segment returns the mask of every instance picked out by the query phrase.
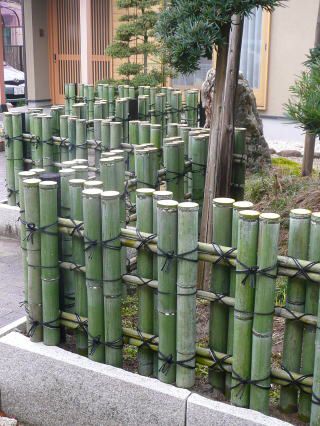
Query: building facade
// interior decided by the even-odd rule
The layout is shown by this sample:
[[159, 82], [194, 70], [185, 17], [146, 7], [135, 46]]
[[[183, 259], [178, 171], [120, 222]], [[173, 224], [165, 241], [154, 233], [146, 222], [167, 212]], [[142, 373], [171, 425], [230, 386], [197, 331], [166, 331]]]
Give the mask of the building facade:
[[[104, 52], [111, 41], [118, 24], [120, 12], [117, 8], [114, 0], [24, 0], [26, 68], [28, 87], [28, 98], [31, 103], [62, 103], [64, 82], [73, 82], [94, 83], [99, 80], [116, 77], [118, 61], [106, 56]], [[283, 105], [288, 99], [290, 86], [303, 68], [303, 63], [309, 50], [313, 45], [319, 0], [288, 0], [286, 6], [278, 8], [272, 15], [259, 10], [245, 22], [241, 61], [241, 70], [254, 89], [261, 113], [268, 116], [284, 116]], [[200, 86], [207, 71], [212, 65], [211, 61], [203, 61], [198, 72], [190, 77], [178, 76], [170, 83], [174, 86], [182, 87], [189, 86]]]

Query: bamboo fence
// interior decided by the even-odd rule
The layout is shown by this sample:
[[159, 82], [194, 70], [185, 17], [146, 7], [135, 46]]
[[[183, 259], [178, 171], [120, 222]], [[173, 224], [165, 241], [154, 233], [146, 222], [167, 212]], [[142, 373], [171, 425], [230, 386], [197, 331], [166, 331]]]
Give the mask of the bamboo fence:
[[[19, 173], [21, 197], [21, 235], [25, 272], [25, 303], [29, 336], [35, 343], [43, 340], [46, 345], [58, 345], [62, 336], [61, 329], [70, 328], [76, 335], [76, 348], [78, 353], [98, 362], [122, 368], [124, 345], [137, 346], [138, 373], [156, 377], [161, 381], [186, 388], [194, 387], [197, 365], [207, 366], [209, 370], [208, 380], [213, 387], [226, 395], [234, 405], [269, 413], [271, 386], [280, 385], [280, 408], [287, 413], [296, 411], [313, 426], [320, 424], [320, 317], [318, 312], [320, 273], [320, 214], [301, 209], [291, 210], [290, 217], [288, 256], [278, 255], [280, 215], [254, 211], [250, 202], [219, 198], [213, 201], [212, 244], [198, 242], [199, 204], [192, 201], [174, 201], [173, 190], [155, 190], [149, 187], [136, 189], [136, 227], [127, 227], [123, 218], [122, 189], [117, 186], [124, 176], [123, 158], [115, 156], [102, 160], [106, 169], [100, 181], [89, 181], [82, 178], [73, 178], [62, 184], [59, 196], [57, 182], [39, 180], [33, 171]], [[137, 287], [138, 317], [136, 329], [122, 327], [121, 304], [125, 297], [124, 288], [129, 285]], [[197, 303], [201, 299], [210, 306], [208, 347], [197, 344]], [[274, 365], [272, 359], [272, 336], [274, 329], [274, 317], [284, 318], [285, 326], [282, 358], [279, 366]], [[198, 260], [212, 264], [212, 282], [209, 291], [197, 290], [197, 276]], [[287, 277], [287, 298], [284, 306], [275, 305], [276, 281], [278, 277]], [[123, 263], [126, 249], [134, 249], [130, 259]], [[64, 245], [70, 257], [65, 258]], [[69, 205], [63, 205], [68, 197]]]
[[[98, 85], [96, 97], [92, 86], [67, 84], [65, 88], [65, 105], [52, 106], [50, 115], [43, 114], [41, 109], [30, 108], [25, 114], [17, 113], [4, 113], [6, 164], [6, 180], [9, 205], [19, 205], [19, 172], [37, 169], [35, 172], [58, 173], [61, 168], [74, 168], [76, 178], [86, 177], [101, 179], [100, 160], [117, 154], [125, 159], [126, 178], [130, 187], [133, 183], [138, 187], [149, 186], [153, 188], [160, 185], [159, 179], [166, 180], [168, 189], [173, 192], [175, 200], [182, 201], [185, 194], [192, 194], [193, 200], [199, 203], [201, 213], [208, 147], [209, 129], [198, 127], [199, 90], [188, 90], [183, 93], [172, 88], [158, 88], [142, 86], [137, 89], [127, 86]], [[233, 197], [238, 200], [243, 198], [245, 175], [245, 129], [238, 129], [235, 138], [233, 165], [232, 190]], [[145, 167], [146, 163], [150, 163], [148, 172]], [[130, 200], [136, 200], [134, 194]]]

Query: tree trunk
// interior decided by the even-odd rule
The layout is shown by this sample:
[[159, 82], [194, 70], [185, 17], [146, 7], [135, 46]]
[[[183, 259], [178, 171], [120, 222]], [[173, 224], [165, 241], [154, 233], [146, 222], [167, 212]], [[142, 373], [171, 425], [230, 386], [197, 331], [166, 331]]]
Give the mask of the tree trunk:
[[[315, 145], [316, 135], [308, 133], [305, 135], [304, 150], [302, 170], [302, 176], [310, 176], [312, 172], [314, 156], [314, 151]], [[320, 4], [319, 2], [318, 14], [316, 28], [315, 37], [315, 41], [314, 46], [319, 48], [320, 44]]]
[[[213, 107], [213, 123], [210, 134], [210, 140], [206, 176], [205, 193], [200, 236], [200, 240], [206, 242], [211, 242], [212, 228], [212, 200], [217, 197], [226, 197], [230, 195], [232, 165], [233, 143], [234, 115], [234, 107], [238, 78], [242, 36], [243, 24], [239, 17], [234, 17], [232, 27], [230, 45], [229, 50], [227, 45], [222, 47], [228, 52], [224, 51], [223, 62], [221, 57], [221, 67], [219, 70], [217, 61], [215, 92]], [[208, 288], [208, 283], [210, 278], [211, 268], [205, 264], [201, 264], [199, 270], [199, 282], [202, 288]]]

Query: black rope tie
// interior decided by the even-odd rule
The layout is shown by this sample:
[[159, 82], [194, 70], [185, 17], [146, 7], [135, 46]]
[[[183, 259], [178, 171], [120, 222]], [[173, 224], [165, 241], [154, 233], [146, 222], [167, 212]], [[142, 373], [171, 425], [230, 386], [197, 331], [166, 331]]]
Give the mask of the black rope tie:
[[89, 255], [89, 259], [91, 260], [93, 256], [93, 250], [97, 248], [100, 244], [101, 246], [101, 242], [97, 240], [92, 240], [86, 236], [84, 236], [84, 243], [85, 249], [84, 247], [85, 252], [89, 252], [90, 251]]
[[80, 315], [77, 313], [75, 313], [75, 314], [77, 321], [72, 321], [78, 324], [78, 329], [84, 333], [85, 334], [87, 334], [88, 320], [82, 321]]
[[[299, 314], [297, 315], [296, 313], [285, 306], [276, 305], [275, 308], [279, 308], [283, 309], [289, 313], [293, 317], [292, 320], [301, 320], [303, 317], [308, 316], [313, 314], [306, 313], [302, 313], [300, 316]], [[293, 304], [295, 303], [288, 302], [288, 303]]]
[[140, 339], [142, 340], [142, 344], [139, 346], [139, 350], [141, 348], [145, 348], [151, 350], [152, 350], [151, 346], [149, 345], [153, 344], [157, 344], [153, 341], [159, 336], [155, 335], [154, 335], [149, 338], [144, 338], [142, 334], [142, 331], [137, 327], [136, 331], [137, 331], [138, 334]]
[[31, 324], [31, 326], [27, 333], [27, 337], [33, 337], [38, 327], [45, 327], [51, 329], [58, 329], [61, 327], [58, 325], [54, 325], [58, 320], [59, 322], [60, 317], [56, 318], [56, 319], [51, 321], [43, 322], [36, 320], [34, 320], [29, 314], [28, 319]]
[[205, 164], [201, 164], [193, 161], [191, 160], [192, 165], [194, 165], [198, 167], [198, 169], [196, 170], [192, 170], [191, 173], [194, 174], [200, 173], [204, 176], [205, 176], [207, 167]]
[[316, 405], [320, 405], [320, 397], [318, 397], [313, 391], [312, 394], [312, 401], [311, 399], [312, 404]]
[[241, 265], [244, 269], [240, 270], [236, 270], [237, 275], [238, 274], [243, 274], [245, 275], [241, 282], [243, 286], [244, 285], [245, 285], [248, 279], [250, 279], [250, 285], [253, 289], [255, 286], [255, 281], [257, 274], [260, 274], [267, 277], [272, 279], [276, 279], [277, 278], [277, 274], [271, 274], [270, 271], [272, 271], [277, 268], [277, 264], [272, 266], [259, 269], [259, 266], [255, 265], [250, 267], [241, 262], [238, 258], [237, 263]]
[[296, 386], [299, 390], [304, 391], [303, 388], [303, 386], [309, 386], [307, 385], [303, 385], [302, 383], [304, 379], [309, 378], [314, 376], [311, 374], [307, 374], [299, 376], [297, 379], [295, 379], [290, 371], [282, 364], [281, 367], [281, 369], [287, 373], [290, 378], [290, 380], [285, 378], [281, 380], [283, 380], [287, 382], [287, 384], [281, 386], [285, 387], [292, 386]]
[[36, 226], [34, 223], [25, 221], [25, 220], [20, 217], [20, 221], [22, 224], [26, 226], [26, 232], [27, 234], [25, 238], [26, 241], [31, 241], [32, 244], [33, 242], [33, 235], [37, 232], [46, 234], [47, 235], [56, 236], [59, 234], [52, 232], [48, 232], [47, 230], [54, 226], [55, 226], [59, 223], [57, 221], [51, 224], [41, 227]]
[[213, 365], [208, 368], [213, 369], [217, 368], [221, 371], [223, 372], [227, 372], [227, 370], [223, 364], [227, 359], [231, 358], [231, 355], [228, 355], [228, 354], [219, 359], [215, 351], [210, 347], [209, 346], [209, 351], [213, 361]]
[[239, 388], [237, 394], [238, 397], [242, 398], [243, 395], [245, 391], [245, 386], [248, 385], [252, 385], [261, 389], [268, 390], [270, 390], [271, 386], [270, 384], [268, 385], [264, 385], [260, 383], [264, 381], [268, 380], [270, 376], [268, 376], [262, 379], [245, 379], [243, 378], [233, 370], [232, 371], [232, 379], [238, 382], [234, 385], [230, 387], [231, 390]]
[[298, 270], [290, 279], [297, 278], [298, 278], [301, 276], [308, 280], [312, 282], [317, 282], [310, 278], [308, 272], [312, 272], [310, 270], [310, 268], [320, 263], [315, 261], [311, 262], [304, 267], [301, 264], [299, 260], [291, 256], [288, 256], [289, 258], [293, 260]]
[[109, 348], [116, 349], [122, 349], [123, 347], [123, 336], [119, 337], [120, 338], [113, 340], [115, 341], [110, 341], [106, 342], [101, 339], [101, 335], [99, 335], [95, 337], [91, 337], [89, 333], [88, 332], [88, 337], [89, 335], [90, 339], [88, 339], [88, 349], [90, 349], [89, 355], [94, 355], [97, 349], [100, 345], [103, 345]]
[[149, 283], [153, 281], [153, 279], [147, 279], [147, 280], [138, 275], [133, 275], [131, 274], [132, 277], [134, 277], [138, 278], [141, 282], [142, 283], [137, 285], [141, 288], [142, 287], [149, 286]]
[[171, 250], [167, 252], [163, 251], [158, 245], [158, 252], [160, 252], [160, 254], [158, 253], [159, 256], [165, 258], [165, 260], [161, 268], [161, 271], [169, 272], [171, 265], [176, 256], [174, 250]]
[[84, 224], [85, 223], [81, 222], [77, 224], [76, 223], [71, 217], [70, 219], [71, 221], [74, 226], [70, 234], [70, 236], [74, 236], [75, 233], [77, 233], [80, 238], [81, 236], [81, 230]]
[[156, 234], [150, 234], [149, 236], [145, 237], [143, 237], [140, 231], [136, 227], [136, 233], [140, 243], [136, 249], [137, 250], [145, 249], [151, 252], [149, 245], [149, 243], [153, 241], [157, 236]]
[[158, 351], [158, 360], [163, 361], [164, 361], [162, 365], [159, 369], [158, 371], [164, 374], [165, 376], [168, 373], [172, 365], [176, 364], [175, 363], [174, 359], [172, 354], [165, 356], [162, 352]]
[[187, 369], [193, 370], [197, 367], [194, 365], [194, 366], [187, 364], [190, 362], [196, 359], [196, 355], [195, 354], [190, 357], [190, 358], [183, 360], [175, 361], [175, 363], [176, 365]]
[[225, 252], [223, 252], [222, 247], [218, 244], [213, 242], [212, 245], [215, 251], [217, 251], [219, 256], [217, 260], [214, 263], [214, 265], [216, 265], [223, 261], [225, 261], [229, 266], [233, 267], [233, 266], [230, 261], [230, 256], [236, 249], [237, 248], [232, 248]]
[[118, 251], [121, 250], [121, 245], [115, 245], [109, 244], [115, 241], [119, 240], [119, 239], [121, 235], [120, 232], [118, 235], [110, 239], [101, 241], [101, 244], [103, 248], [107, 248], [109, 249]]

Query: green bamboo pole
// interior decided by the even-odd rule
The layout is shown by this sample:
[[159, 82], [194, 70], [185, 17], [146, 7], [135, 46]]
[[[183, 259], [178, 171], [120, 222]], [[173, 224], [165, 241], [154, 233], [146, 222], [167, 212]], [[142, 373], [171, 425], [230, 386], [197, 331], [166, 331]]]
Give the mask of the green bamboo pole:
[[[295, 209], [290, 212], [289, 240], [288, 243], [288, 255], [300, 259], [308, 260], [308, 251], [311, 211], [303, 209]], [[284, 337], [282, 363], [284, 367], [294, 372], [299, 372], [301, 364], [302, 341], [303, 335], [303, 324], [299, 322], [291, 320], [286, 320]], [[299, 312], [304, 312], [305, 296], [305, 284], [301, 279], [297, 278], [288, 279], [286, 307], [291, 310]], [[280, 407], [283, 412], [293, 412], [297, 410], [297, 390], [295, 386], [281, 387], [280, 396]]]
[[152, 124], [150, 128], [150, 143], [159, 149], [161, 148], [162, 136], [161, 129], [161, 125], [159, 124]]
[[176, 377], [176, 383], [178, 387], [189, 388], [195, 384], [195, 368], [196, 346], [196, 300], [197, 278], [198, 262], [197, 264], [198, 224], [198, 204], [191, 202], [186, 202], [178, 204], [178, 254], [182, 257], [178, 258], [177, 273], [177, 362], [183, 364], [177, 364]]
[[[246, 408], [249, 406], [250, 394], [250, 386], [247, 384], [242, 384], [241, 380], [250, 380], [251, 370], [252, 329], [253, 320], [255, 276], [250, 274], [247, 278], [245, 272], [239, 272], [236, 277], [234, 321], [233, 356], [231, 402], [234, 405]], [[257, 251], [259, 220], [259, 213], [255, 211], [247, 210], [239, 212], [239, 226], [238, 235], [237, 262], [236, 271], [242, 271], [257, 265]]]
[[134, 86], [130, 86], [129, 89], [129, 93], [128, 97], [131, 99], [135, 99], [136, 97], [136, 93], [135, 88]]
[[[69, 135], [68, 126], [68, 122], [69, 116], [65, 115], [61, 115], [60, 118], [60, 137], [66, 140], [68, 139]], [[59, 157], [59, 162], [64, 162], [70, 160], [69, 155], [69, 151], [68, 146], [66, 146], [63, 142], [59, 147], [60, 154]]]
[[102, 108], [102, 119], [107, 119], [109, 115], [109, 108], [108, 101], [104, 100], [102, 100], [100, 101]]
[[13, 139], [14, 169], [14, 186], [16, 193], [15, 192], [16, 198], [16, 203], [19, 204], [19, 173], [24, 170], [23, 154], [23, 150], [22, 131], [22, 117], [21, 113], [13, 112], [12, 115], [12, 125], [13, 135], [14, 141]]
[[125, 98], [121, 99], [117, 99], [116, 102], [116, 120], [120, 122], [121, 123], [122, 131], [122, 137], [121, 142], [129, 143], [128, 142], [128, 125], [129, 107], [128, 98]]
[[[75, 294], [75, 313], [82, 317], [88, 317], [88, 311], [87, 292], [85, 275], [78, 269], [74, 269], [73, 274], [74, 274]], [[71, 218], [76, 221], [83, 222], [83, 212], [82, 191], [86, 181], [82, 179], [72, 179], [69, 181], [70, 189], [69, 187], [70, 195], [70, 208]], [[84, 240], [80, 238], [76, 230], [72, 238], [72, 251], [73, 261], [76, 265], [85, 266], [85, 261]], [[88, 351], [88, 337], [84, 330], [81, 328], [77, 330], [76, 337], [76, 343], [77, 353], [87, 357]]]
[[26, 234], [25, 215], [25, 211], [24, 192], [23, 181], [31, 178], [35, 177], [35, 173], [31, 171], [24, 171], [19, 173], [19, 182], [20, 204], [20, 216], [21, 220], [20, 233], [20, 244], [22, 252], [23, 275], [24, 279], [24, 307], [27, 308], [28, 304], [28, 271], [27, 248]]
[[39, 167], [42, 168], [43, 166], [43, 155], [42, 150], [43, 152], [42, 139], [42, 119], [41, 115], [37, 115], [33, 117], [33, 128], [35, 140], [32, 143], [32, 159], [34, 163], [35, 167]]
[[[136, 190], [137, 231], [143, 232], [152, 233], [153, 227], [153, 198], [152, 198], [154, 191], [152, 188], [141, 188]], [[152, 334], [153, 328], [153, 289], [147, 286], [138, 288], [138, 326], [141, 331]], [[137, 275], [149, 279], [153, 279], [153, 255], [146, 247], [142, 247], [137, 254]], [[147, 348], [144, 347], [138, 350], [138, 373], [145, 376], [151, 376], [153, 372], [153, 353]]]
[[158, 162], [158, 150], [155, 148], [145, 148], [141, 149], [135, 148], [135, 170], [137, 181], [137, 188], [149, 187], [155, 189], [157, 185], [158, 175], [158, 170], [157, 166]]
[[69, 105], [69, 83], [65, 83], [64, 88], [64, 102], [65, 110], [65, 114], [69, 115], [70, 114]]
[[177, 253], [177, 210], [178, 202], [169, 200], [158, 201], [157, 208], [158, 260], [158, 319], [159, 333], [158, 376], [159, 380], [165, 383], [174, 383], [176, 379], [176, 368], [175, 364], [176, 356], [176, 320], [177, 298], [177, 264], [176, 259], [167, 256]]
[[111, 122], [110, 125], [110, 149], [117, 149], [121, 147], [121, 143], [123, 142], [123, 127], [122, 123], [117, 121], [118, 122]]
[[98, 167], [99, 167], [99, 163], [101, 156], [101, 150], [102, 152], [101, 145], [101, 129], [102, 119], [94, 119], [94, 139], [96, 142], [100, 141], [100, 146], [95, 146], [94, 150], [95, 154], [95, 166]]
[[[244, 196], [245, 175], [246, 171], [246, 161], [244, 157], [243, 159], [238, 162], [237, 163], [233, 162], [232, 175], [232, 181], [231, 192], [233, 197], [237, 200], [243, 200]], [[233, 151], [235, 155], [236, 154], [244, 156], [246, 148], [246, 128], [235, 128], [234, 141], [234, 147]]]
[[78, 179], [82, 179], [87, 180], [88, 178], [88, 166], [84, 165], [75, 165], [71, 167], [74, 172], [74, 178]]
[[184, 167], [185, 169], [184, 160], [184, 145], [183, 141], [175, 141], [173, 142], [164, 143], [164, 149], [163, 153], [164, 157], [164, 166], [166, 169], [166, 178], [167, 190], [172, 191], [173, 193], [173, 198], [178, 201], [184, 201]]
[[85, 181], [84, 186], [85, 189], [95, 188], [104, 190], [103, 189], [103, 182], [98, 180], [94, 180], [90, 181]]
[[12, 206], [16, 205], [15, 178], [14, 165], [14, 147], [13, 132], [13, 128], [12, 113], [5, 112], [3, 113], [4, 121], [4, 127], [7, 140], [5, 145], [6, 165], [6, 181], [8, 196], [8, 205]]
[[69, 141], [68, 158], [70, 160], [74, 160], [76, 157], [76, 124], [77, 120], [76, 117], [68, 117], [67, 132], [68, 137]]
[[87, 120], [88, 111], [88, 107], [86, 103], [77, 103], [73, 105], [72, 110], [72, 116], [73, 116], [79, 119], [83, 119]]
[[[88, 354], [89, 358], [95, 361], [105, 363], [105, 350], [104, 345], [99, 342], [104, 342], [104, 306], [102, 281], [103, 277], [102, 270], [102, 254], [101, 239], [102, 226], [101, 221], [101, 195], [102, 191], [98, 189], [85, 189], [83, 192], [83, 216], [84, 220], [85, 252], [86, 280], [88, 304]], [[97, 244], [93, 245], [96, 240]]]
[[166, 122], [165, 114], [166, 102], [166, 95], [163, 93], [158, 93], [157, 95], [156, 93], [155, 106], [155, 111], [156, 123], [161, 125], [162, 132], [163, 138], [166, 134], [165, 128]]
[[[163, 200], [172, 200], [173, 194], [169, 191], [160, 190], [153, 192], [153, 228], [152, 232], [157, 235], [157, 205], [158, 201]], [[153, 335], [158, 336], [159, 332], [158, 323], [158, 291], [154, 289], [153, 296]], [[153, 279], [158, 281], [158, 257], [156, 253], [154, 253], [153, 258]], [[153, 373], [154, 377], [158, 377], [158, 355], [155, 353], [153, 356]]]
[[104, 337], [106, 343], [105, 354], [105, 362], [116, 367], [122, 367], [122, 331], [121, 312], [122, 290], [122, 270], [121, 247], [119, 235], [120, 235], [120, 194], [116, 191], [106, 191], [101, 194], [102, 220], [102, 241], [108, 241], [103, 246], [103, 285], [104, 307], [104, 328], [105, 332]]
[[186, 119], [188, 126], [195, 127], [197, 127], [197, 122], [198, 110], [197, 112], [198, 103], [199, 91], [197, 90], [190, 90], [186, 91]]
[[[27, 308], [28, 316], [28, 322], [31, 327], [27, 330], [30, 334], [30, 338], [32, 342], [40, 342], [43, 338], [42, 315], [42, 299], [41, 276], [41, 257], [40, 234], [39, 232], [33, 232], [27, 228], [26, 234], [27, 246], [28, 274], [28, 304]], [[40, 225], [40, 212], [39, 189], [40, 179], [33, 178], [24, 180], [23, 184], [24, 190], [25, 212], [25, 217], [26, 223], [35, 225], [34, 226], [38, 229]]]
[[[229, 198], [217, 198], [213, 200], [213, 213], [212, 241], [217, 245], [231, 247], [232, 231], [233, 204], [236, 200]], [[227, 353], [227, 342], [228, 336], [226, 332], [228, 325], [228, 319], [229, 313], [228, 308], [224, 303], [210, 302], [210, 309], [209, 332], [209, 347], [217, 351]], [[218, 263], [212, 267], [211, 290], [214, 293], [225, 296], [229, 295], [230, 275], [230, 268], [222, 265]], [[209, 370], [209, 383], [216, 389], [223, 393], [225, 392], [225, 373], [222, 371]]]
[[149, 96], [145, 95], [139, 95], [138, 98], [138, 112], [139, 120], [148, 120], [149, 106]]
[[76, 100], [76, 84], [74, 83], [69, 83], [68, 91], [69, 101], [69, 115], [72, 110], [72, 107]]
[[[139, 143], [139, 124], [140, 122], [138, 120], [134, 120], [129, 122], [129, 143], [132, 145], [138, 145]], [[129, 154], [129, 171], [134, 172], [135, 168], [134, 159], [134, 146], [131, 147], [133, 148]], [[131, 202], [135, 202], [135, 198], [131, 198]]]
[[124, 96], [124, 85], [118, 85], [118, 94], [119, 98], [123, 98]]
[[174, 123], [168, 123], [167, 129], [167, 133], [168, 137], [177, 137], [178, 135], [178, 123], [176, 122], [172, 122]]
[[86, 144], [87, 136], [86, 120], [82, 119], [77, 119], [76, 124], [76, 158], [78, 159], [85, 158], [83, 159], [88, 159], [88, 149]]
[[60, 334], [59, 285], [59, 266], [58, 243], [58, 224], [57, 183], [52, 181], [44, 181], [39, 184], [40, 194], [40, 228], [49, 230], [46, 232], [41, 232], [40, 236], [41, 252], [41, 271], [43, 314], [43, 340], [45, 345], [56, 346], [60, 343]]
[[77, 94], [79, 98], [83, 98], [84, 96], [84, 84], [80, 83], [78, 84], [77, 85]]
[[98, 85], [97, 83], [97, 88], [98, 98], [102, 99], [103, 97], [103, 84], [99, 83]]
[[113, 116], [115, 111], [115, 88], [113, 85], [109, 85], [108, 90], [109, 108], [109, 117]]
[[182, 92], [180, 91], [173, 91], [171, 97], [171, 104], [172, 112], [171, 116], [172, 120], [172, 123], [179, 123], [181, 122], [182, 102]]
[[[318, 314], [315, 341], [314, 351], [315, 355], [314, 362], [313, 381], [312, 394], [311, 417], [310, 422], [310, 426], [318, 426], [320, 423], [320, 403], [319, 405], [320, 399], [320, 300], [318, 297]], [[314, 213], [312, 217], [312, 221], [319, 222], [319, 213]], [[314, 227], [311, 225], [311, 229]]]
[[[304, 325], [301, 365], [300, 374], [312, 374], [314, 370], [315, 349], [316, 327], [309, 325]], [[320, 258], [320, 213], [313, 213], [311, 217], [309, 246], [308, 251], [308, 259], [312, 262], [319, 262]], [[317, 316], [318, 311], [319, 289], [318, 285], [308, 280], [305, 285], [306, 286], [305, 307], [305, 312], [309, 314]], [[311, 397], [301, 390], [300, 394], [299, 405], [299, 417], [305, 421], [309, 421], [311, 412]]]
[[111, 121], [108, 119], [104, 120], [102, 120], [101, 125], [101, 147], [102, 153], [110, 150], [110, 125]]
[[150, 143], [151, 133], [151, 127], [150, 123], [145, 121], [141, 121], [139, 124], [139, 144], [141, 145]]
[[109, 86], [108, 84], [103, 84], [102, 94], [102, 98], [107, 101], [108, 101], [109, 97], [109, 92], [108, 94]]
[[52, 135], [53, 137], [52, 128], [52, 117], [50, 116], [45, 116], [43, 117], [42, 118], [42, 130], [43, 152], [43, 167], [45, 168], [46, 172], [54, 172], [53, 157], [53, 146]]
[[256, 280], [254, 311], [254, 317], [252, 333], [252, 354], [251, 379], [256, 380], [259, 386], [250, 385], [250, 408], [261, 412], [265, 414], [269, 414], [269, 391], [271, 370], [273, 317], [277, 268], [277, 260], [280, 225], [280, 215], [272, 213], [264, 213], [260, 215], [259, 227], [258, 266], [260, 271], [265, 269], [270, 276], [258, 274]]
[[88, 106], [88, 119], [91, 120], [94, 118], [94, 104], [95, 100], [94, 95], [94, 87], [92, 84], [88, 84], [87, 87], [87, 97], [86, 101]]
[[192, 198], [200, 205], [199, 211], [200, 217], [201, 219], [202, 213], [203, 202], [204, 196], [204, 192], [207, 160], [209, 137], [206, 135], [196, 135], [192, 137], [191, 142], [192, 169]]
[[[63, 218], [69, 218], [71, 209], [70, 200], [70, 196], [69, 187], [70, 189], [69, 181], [75, 177], [75, 171], [71, 168], [68, 168], [59, 170], [60, 178], [60, 196], [61, 198], [60, 215]], [[62, 299], [63, 306], [66, 311], [70, 312], [74, 312], [74, 295], [75, 291], [73, 278], [74, 278], [72, 271], [64, 270], [61, 275]], [[63, 261], [72, 262], [72, 236], [67, 235], [63, 235], [61, 245], [61, 255]]]

